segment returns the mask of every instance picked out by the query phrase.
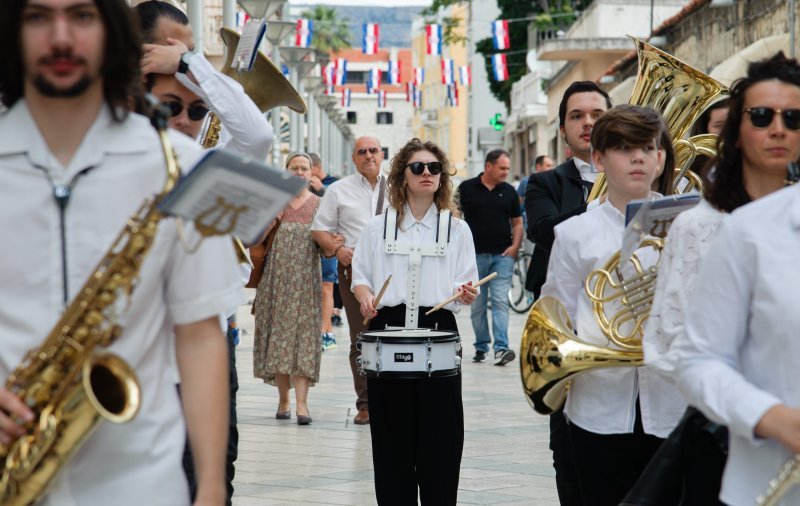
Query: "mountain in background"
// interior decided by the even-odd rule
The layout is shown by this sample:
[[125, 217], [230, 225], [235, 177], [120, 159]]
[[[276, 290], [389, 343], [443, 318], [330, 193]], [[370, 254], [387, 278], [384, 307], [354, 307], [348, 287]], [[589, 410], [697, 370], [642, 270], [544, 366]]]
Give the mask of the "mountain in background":
[[[351, 43], [353, 47], [361, 47], [364, 23], [375, 23], [380, 24], [380, 48], [385, 49], [391, 47], [398, 47], [409, 48], [411, 43], [411, 24], [413, 19], [417, 17], [424, 7], [420, 6], [408, 7], [370, 7], [339, 5], [325, 5], [335, 9], [340, 18], [349, 20], [351, 31]], [[307, 4], [291, 4], [290, 9], [291, 16], [299, 16], [301, 12], [313, 8], [316, 4], [311, 3]]]

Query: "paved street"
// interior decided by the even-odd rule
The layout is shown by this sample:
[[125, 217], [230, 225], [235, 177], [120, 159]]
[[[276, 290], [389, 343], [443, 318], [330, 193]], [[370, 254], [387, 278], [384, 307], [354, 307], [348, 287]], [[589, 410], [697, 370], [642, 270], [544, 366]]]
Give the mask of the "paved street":
[[[324, 352], [320, 382], [310, 390], [309, 401], [313, 424], [303, 427], [297, 426], [294, 412], [290, 421], [276, 420], [274, 416], [278, 402], [277, 389], [252, 378], [253, 319], [246, 305], [239, 310], [239, 325], [246, 331], [236, 352], [240, 385], [238, 404], [240, 442], [235, 484], [234, 506], [266, 505], [375, 505], [369, 427], [352, 425], [355, 399], [347, 356], [347, 327], [336, 328], [339, 345], [337, 349]], [[558, 505], [549, 449], [547, 418], [535, 414], [525, 401], [520, 382], [517, 360], [504, 367], [471, 362], [474, 338], [467, 311], [457, 317], [464, 343], [463, 394], [465, 417], [465, 445], [460, 477], [459, 504]], [[512, 313], [510, 327], [511, 346], [517, 351], [525, 317]]]

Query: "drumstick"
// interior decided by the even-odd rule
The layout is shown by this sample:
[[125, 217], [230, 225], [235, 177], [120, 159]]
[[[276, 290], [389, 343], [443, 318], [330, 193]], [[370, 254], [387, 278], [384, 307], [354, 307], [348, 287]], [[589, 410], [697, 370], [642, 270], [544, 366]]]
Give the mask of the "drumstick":
[[[377, 306], [385, 292], [393, 275], [389, 275], [385, 281], [374, 301], [373, 307], [377, 307]], [[367, 325], [370, 319], [371, 318], [365, 318], [363, 321], [363, 325]]]
[[[425, 313], [426, 316], [442, 308], [451, 302], [452, 302], [461, 297], [462, 293], [457, 293], [445, 301], [437, 305]], [[493, 272], [488, 275], [474, 284], [473, 287], [478, 287], [484, 284], [493, 279], [497, 276], [497, 272]]]

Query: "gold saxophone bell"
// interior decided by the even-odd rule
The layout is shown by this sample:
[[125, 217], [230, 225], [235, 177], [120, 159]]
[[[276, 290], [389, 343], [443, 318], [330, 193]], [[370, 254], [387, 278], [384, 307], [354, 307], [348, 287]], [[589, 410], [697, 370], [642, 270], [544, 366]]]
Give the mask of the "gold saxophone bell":
[[[635, 37], [631, 37], [636, 44], [639, 64], [637, 78], [629, 103], [653, 108], [661, 113], [665, 120], [675, 149], [675, 169], [676, 173], [674, 189], [678, 190], [683, 178], [689, 179], [689, 186], [682, 188], [683, 193], [695, 189], [702, 190], [701, 179], [689, 169], [696, 156], [701, 155], [710, 157], [716, 156], [717, 135], [704, 134], [685, 139], [685, 135], [709, 105], [728, 93], [728, 89], [725, 85], [665, 52]], [[606, 193], [607, 189], [604, 173], [600, 173], [587, 199], [591, 201]]]

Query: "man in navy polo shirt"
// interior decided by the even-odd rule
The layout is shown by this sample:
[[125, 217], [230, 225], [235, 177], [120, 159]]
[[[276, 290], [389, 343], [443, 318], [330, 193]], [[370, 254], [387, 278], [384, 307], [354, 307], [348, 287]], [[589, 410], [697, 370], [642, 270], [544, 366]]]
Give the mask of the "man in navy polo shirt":
[[[471, 318], [476, 340], [474, 344], [476, 351], [473, 361], [484, 362], [494, 335], [494, 364], [502, 366], [515, 359], [515, 354], [508, 346], [508, 326], [509, 304], [507, 295], [511, 285], [514, 262], [523, 238], [523, 231], [520, 202], [513, 186], [505, 182], [510, 170], [510, 157], [506, 151], [497, 148], [486, 155], [484, 172], [474, 178], [466, 180], [458, 188], [460, 207], [473, 235], [476, 251], [479, 276], [483, 278], [492, 272], [497, 272], [497, 277], [484, 286], [471, 308]], [[492, 331], [490, 335], [487, 308], [488, 297], [491, 297]]]

